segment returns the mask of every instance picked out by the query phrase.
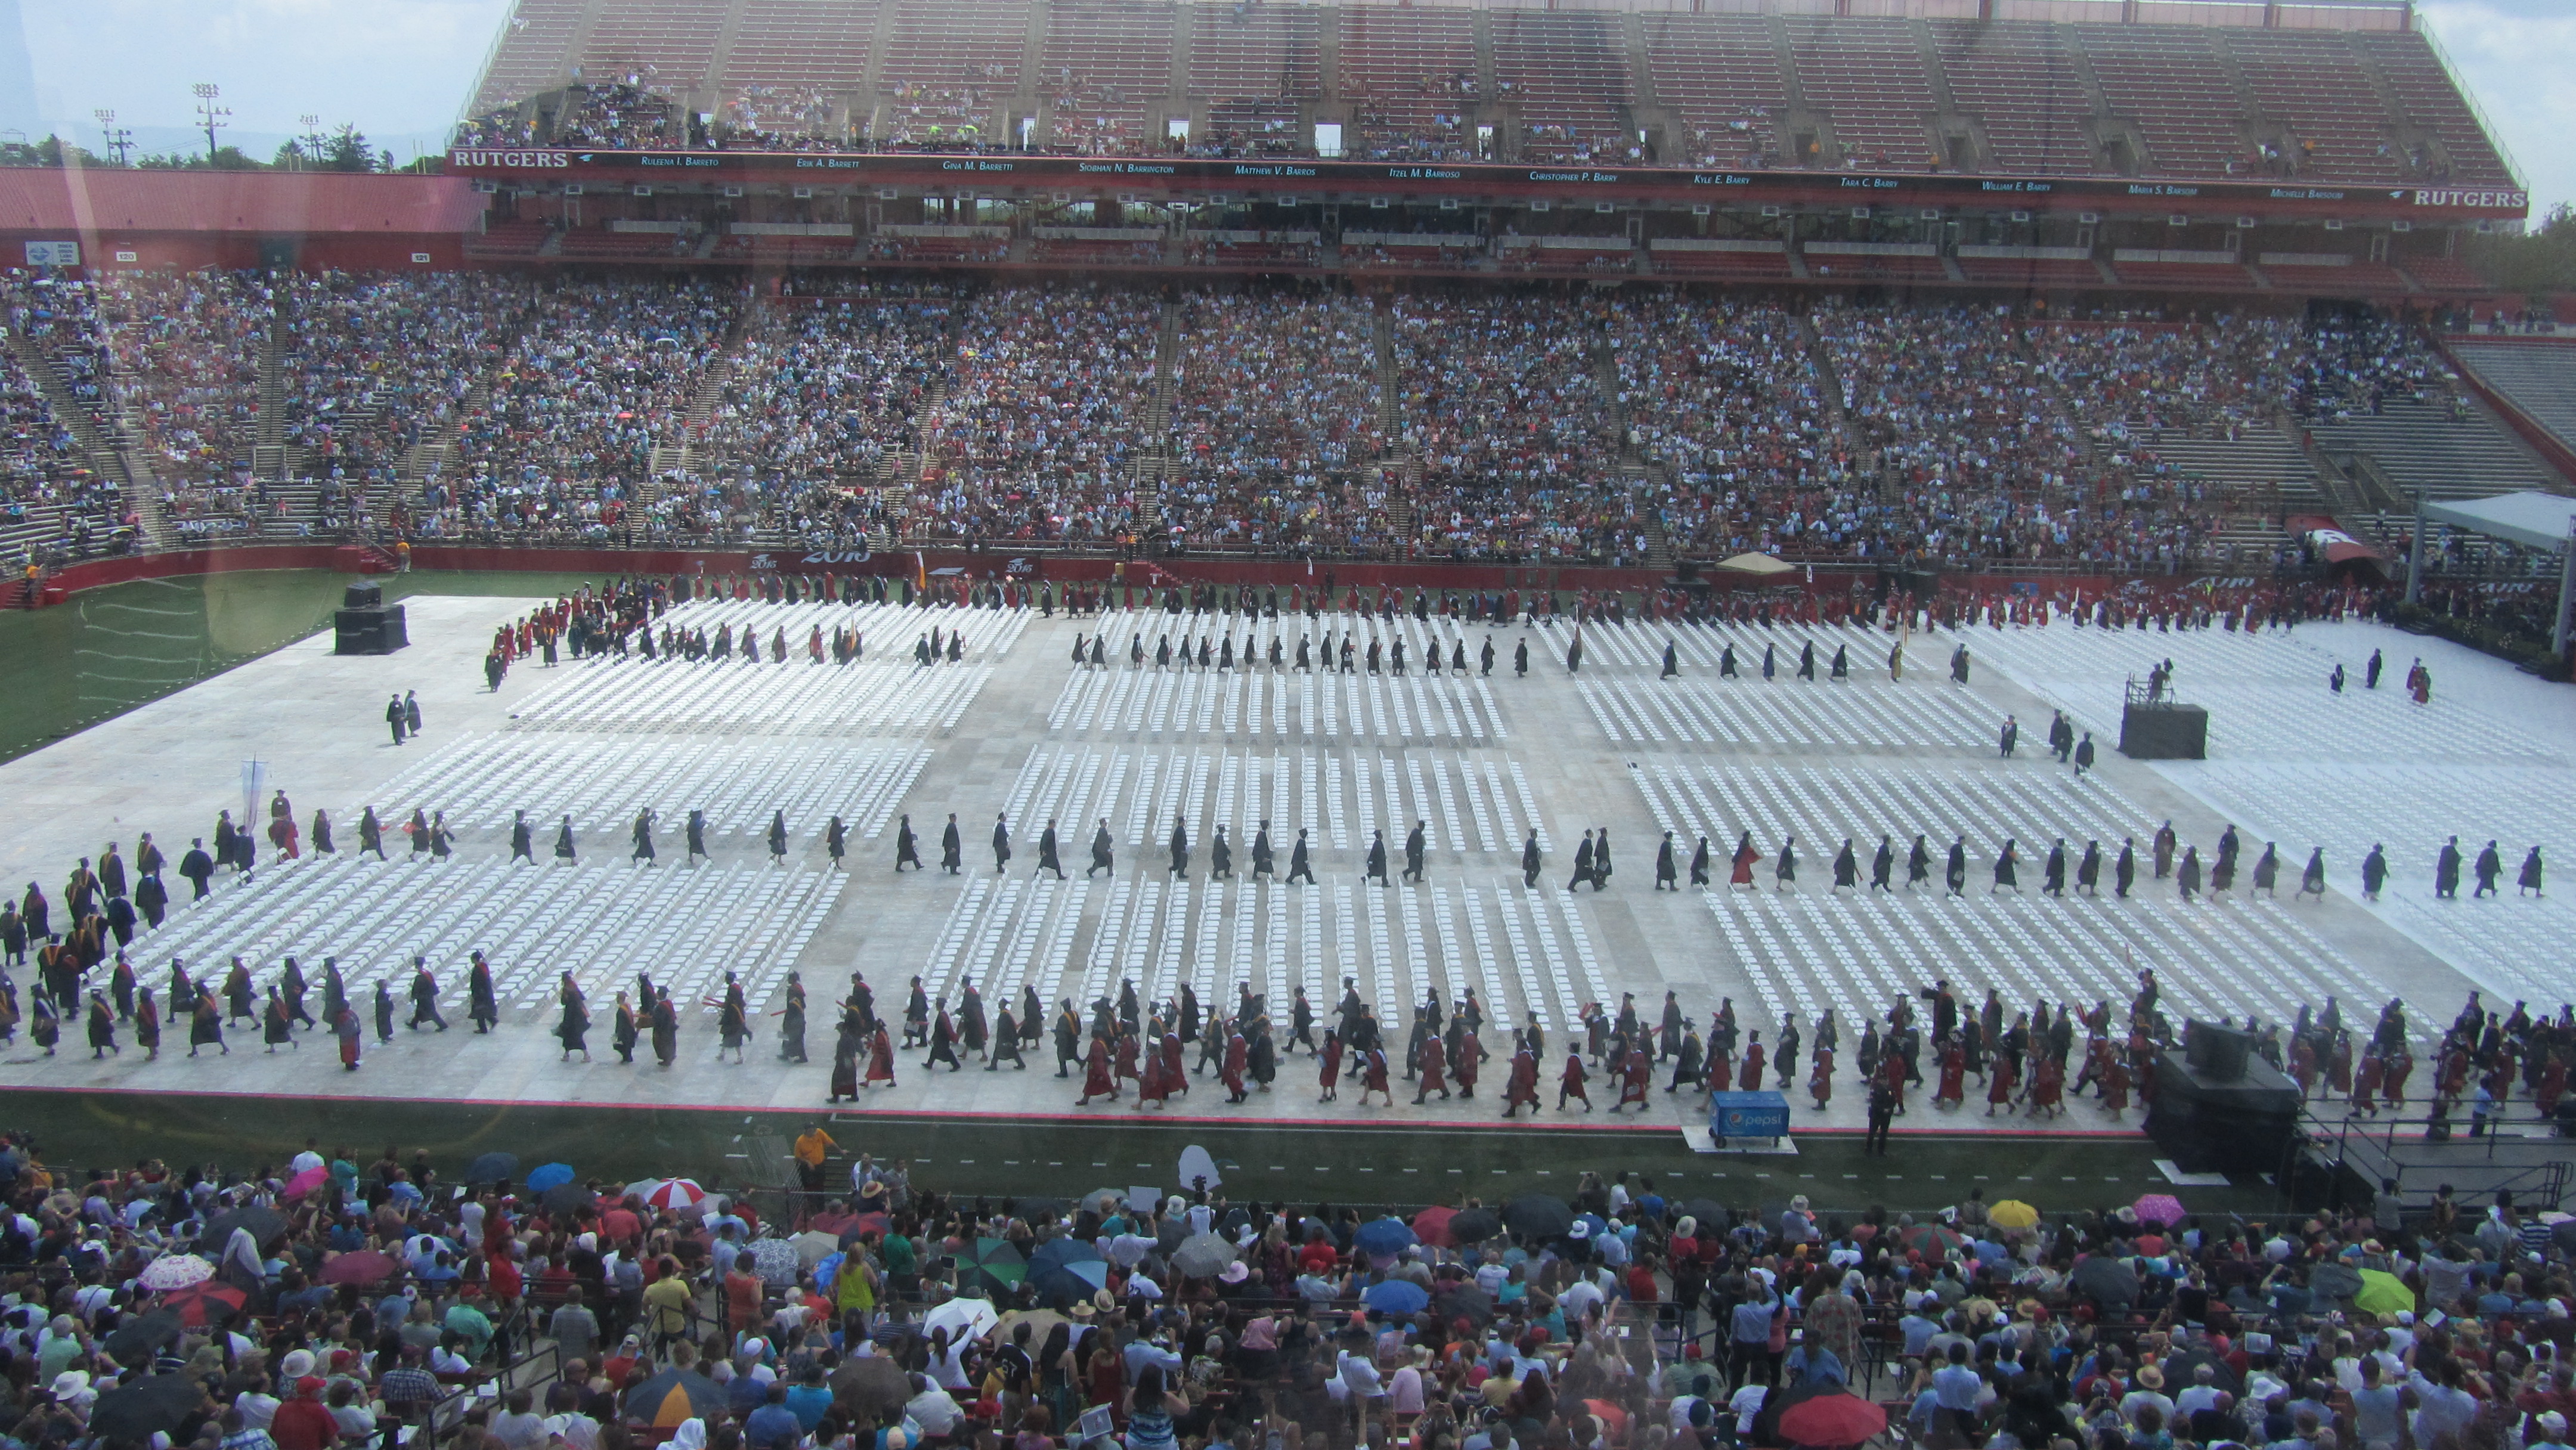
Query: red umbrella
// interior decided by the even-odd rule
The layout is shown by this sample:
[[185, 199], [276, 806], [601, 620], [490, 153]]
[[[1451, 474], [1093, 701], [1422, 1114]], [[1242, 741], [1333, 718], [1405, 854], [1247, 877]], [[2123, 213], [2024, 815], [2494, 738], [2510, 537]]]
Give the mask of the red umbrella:
[[322, 1283], [369, 1285], [381, 1283], [396, 1276], [400, 1271], [396, 1262], [386, 1254], [370, 1249], [339, 1254], [325, 1261], [318, 1276]]
[[1887, 1430], [1887, 1412], [1879, 1405], [1851, 1394], [1832, 1394], [1807, 1400], [1785, 1411], [1778, 1424], [1781, 1438], [1793, 1446], [1834, 1447], [1858, 1445]]
[[168, 1292], [163, 1297], [163, 1306], [177, 1313], [183, 1326], [194, 1328], [203, 1327], [210, 1322], [219, 1322], [238, 1314], [244, 1306], [246, 1296], [240, 1289], [210, 1280], [179, 1290]]
[[1449, 1223], [1456, 1213], [1455, 1209], [1434, 1206], [1423, 1210], [1412, 1221], [1411, 1226], [1417, 1238], [1424, 1244], [1439, 1247], [1455, 1246], [1449, 1230]]

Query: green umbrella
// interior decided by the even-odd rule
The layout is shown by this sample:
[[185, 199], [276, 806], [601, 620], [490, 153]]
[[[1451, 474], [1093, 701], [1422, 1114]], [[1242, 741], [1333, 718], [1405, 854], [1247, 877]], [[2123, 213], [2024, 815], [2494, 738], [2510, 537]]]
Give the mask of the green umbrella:
[[2380, 1270], [2360, 1269], [2361, 1288], [2352, 1296], [2356, 1309], [2375, 1314], [2387, 1314], [2413, 1310], [2416, 1306], [2416, 1296], [2396, 1276]]
[[1025, 1279], [1027, 1272], [1026, 1261], [1017, 1248], [1007, 1241], [991, 1238], [979, 1238], [968, 1251], [957, 1256], [958, 1283], [961, 1290], [969, 1290], [980, 1286], [993, 1295], [1002, 1295]]

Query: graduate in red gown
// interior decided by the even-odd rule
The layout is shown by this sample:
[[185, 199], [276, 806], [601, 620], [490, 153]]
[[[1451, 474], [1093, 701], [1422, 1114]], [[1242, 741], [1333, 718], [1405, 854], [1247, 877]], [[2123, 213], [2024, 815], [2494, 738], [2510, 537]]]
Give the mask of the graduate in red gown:
[[1132, 1110], [1141, 1111], [1150, 1102], [1159, 1108], [1165, 1105], [1171, 1088], [1162, 1054], [1158, 1050], [1143, 1058], [1136, 1099]]
[[1756, 1032], [1752, 1037], [1746, 1050], [1738, 1081], [1739, 1091], [1752, 1092], [1761, 1090], [1765, 1061], [1765, 1051]]
[[1819, 1111], [1827, 1108], [1831, 1099], [1835, 1053], [1820, 1048], [1814, 1055], [1807, 1087], [1814, 1099], [1815, 1106]]
[[2041, 1055], [2033, 1066], [2029, 1098], [2032, 1117], [2045, 1110], [2053, 1116], [2063, 1115], [2064, 1069], [2053, 1056]]
[[1732, 859], [1730, 886], [1752, 886], [1754, 882], [1754, 869], [1760, 858], [1760, 853], [1751, 845], [1748, 832], [1741, 838]]
[[1176, 1031], [1167, 1030], [1161, 1033], [1159, 1054], [1162, 1062], [1167, 1094], [1174, 1093], [1186, 1096], [1190, 1088], [1189, 1076], [1184, 1067], [1185, 1060], [1182, 1043]]
[[1642, 1047], [1632, 1046], [1623, 1065], [1620, 1097], [1613, 1113], [1633, 1102], [1639, 1107], [1641, 1114], [1647, 1110], [1652, 1067], [1651, 1061]]
[[892, 1039], [881, 1020], [870, 1044], [870, 1059], [863, 1086], [882, 1082], [890, 1086], [895, 1084], [895, 1057]]
[[1437, 1091], [1444, 1101], [1451, 1096], [1444, 1075], [1446, 1053], [1442, 1039], [1435, 1034], [1426, 1034], [1417, 1055], [1416, 1064], [1419, 1081], [1414, 1104], [1419, 1105], [1425, 1102], [1427, 1093]]
[[1454, 1049], [1449, 1053], [1454, 1078], [1458, 1086], [1458, 1096], [1463, 1100], [1472, 1100], [1479, 1075], [1481, 1061], [1488, 1053], [1473, 1035], [1461, 1032], [1456, 1036]]
[[2402, 1109], [2405, 1101], [2404, 1089], [2414, 1064], [2411, 1054], [2402, 1047], [2384, 1062], [2381, 1087], [2388, 1105], [2393, 1109]]
[[1105, 1038], [1095, 1035], [1091, 1040], [1086, 1066], [1083, 1094], [1077, 1106], [1085, 1106], [1093, 1097], [1106, 1097], [1115, 1102], [1118, 1093], [1109, 1044]]
[[2017, 1081], [2017, 1069], [2011, 1057], [1999, 1055], [1995, 1061], [1988, 1087], [1989, 1108], [1986, 1116], [1993, 1116], [1999, 1106], [2011, 1112]]
[[1219, 1079], [1229, 1093], [1229, 1102], [1239, 1104], [1249, 1098], [1245, 1075], [1249, 1057], [1249, 1045], [1239, 1030], [1229, 1033]]
[[1563, 1111], [1568, 1097], [1579, 1098], [1584, 1102], [1587, 1113], [1593, 1110], [1586, 1088], [1586, 1078], [1581, 1052], [1577, 1050], [1569, 1050], [1560, 1082], [1560, 1092], [1557, 1110]]
[[2375, 1116], [2377, 1111], [2374, 1098], [2381, 1084], [2384, 1071], [2384, 1063], [2375, 1048], [2366, 1048], [2355, 1074], [2350, 1101], [2352, 1109], [2368, 1116]]
[[1933, 1102], [1936, 1107], [1946, 1106], [1955, 1108], [1964, 1104], [1964, 1081], [1966, 1070], [1965, 1045], [1954, 1036], [1947, 1041], [1941, 1055], [1938, 1082]]
[[2124, 1055], [2114, 1055], [2104, 1069], [2102, 1098], [2114, 1121], [2120, 1121], [2129, 1104], [2132, 1076]]
[[1517, 1046], [1507, 1074], [1505, 1119], [1514, 1118], [1519, 1107], [1525, 1103], [1532, 1108], [1534, 1117], [1541, 1106], [1537, 1085], [1538, 1068], [1535, 1056], [1523, 1042]]
[[1337, 1101], [1340, 1072], [1344, 1054], [1344, 1045], [1336, 1030], [1327, 1028], [1320, 1058], [1320, 1083], [1322, 1091], [1318, 1102]]
[[1384, 1094], [1389, 1107], [1393, 1101], [1386, 1058], [1383, 1050], [1371, 1048], [1362, 1053], [1362, 1088], [1361, 1103], [1365, 1106], [1372, 1093]]
[[1122, 1033], [1116, 1045], [1113, 1082], [1132, 1080], [1141, 1081], [1140, 1052], [1141, 1046], [1139, 1037], [1132, 1033]]
[[2353, 1087], [2353, 1056], [2349, 1035], [2338, 1029], [2327, 1061], [2325, 1083], [2326, 1090], [2333, 1095], [2349, 1096]]

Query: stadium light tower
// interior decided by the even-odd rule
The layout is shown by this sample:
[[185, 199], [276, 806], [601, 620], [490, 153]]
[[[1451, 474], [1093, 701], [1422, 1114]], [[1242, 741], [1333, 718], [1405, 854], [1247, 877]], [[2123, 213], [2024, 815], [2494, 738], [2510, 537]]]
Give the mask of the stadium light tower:
[[209, 168], [215, 166], [217, 161], [216, 130], [229, 124], [230, 108], [217, 105], [221, 89], [213, 83], [195, 83], [191, 92], [198, 98], [197, 110], [207, 138]]
[[131, 145], [131, 131], [114, 125], [117, 113], [112, 109], [102, 108], [93, 111], [94, 118], [101, 124], [105, 150], [114, 157], [115, 164], [121, 167], [127, 164], [127, 155]]
[[305, 165], [309, 167], [318, 166], [324, 148], [324, 139], [318, 128], [320, 117], [315, 112], [299, 115], [299, 122], [304, 127], [306, 147], [304, 158]]

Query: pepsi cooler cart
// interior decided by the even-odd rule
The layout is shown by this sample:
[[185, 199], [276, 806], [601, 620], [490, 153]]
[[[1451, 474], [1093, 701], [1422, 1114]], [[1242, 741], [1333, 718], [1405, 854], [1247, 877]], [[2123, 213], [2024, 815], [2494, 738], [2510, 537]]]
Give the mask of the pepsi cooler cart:
[[1783, 1094], [1767, 1091], [1741, 1092], [1730, 1091], [1711, 1093], [1709, 1129], [1714, 1145], [1724, 1149], [1731, 1139], [1768, 1139], [1775, 1148], [1789, 1133], [1789, 1106]]

